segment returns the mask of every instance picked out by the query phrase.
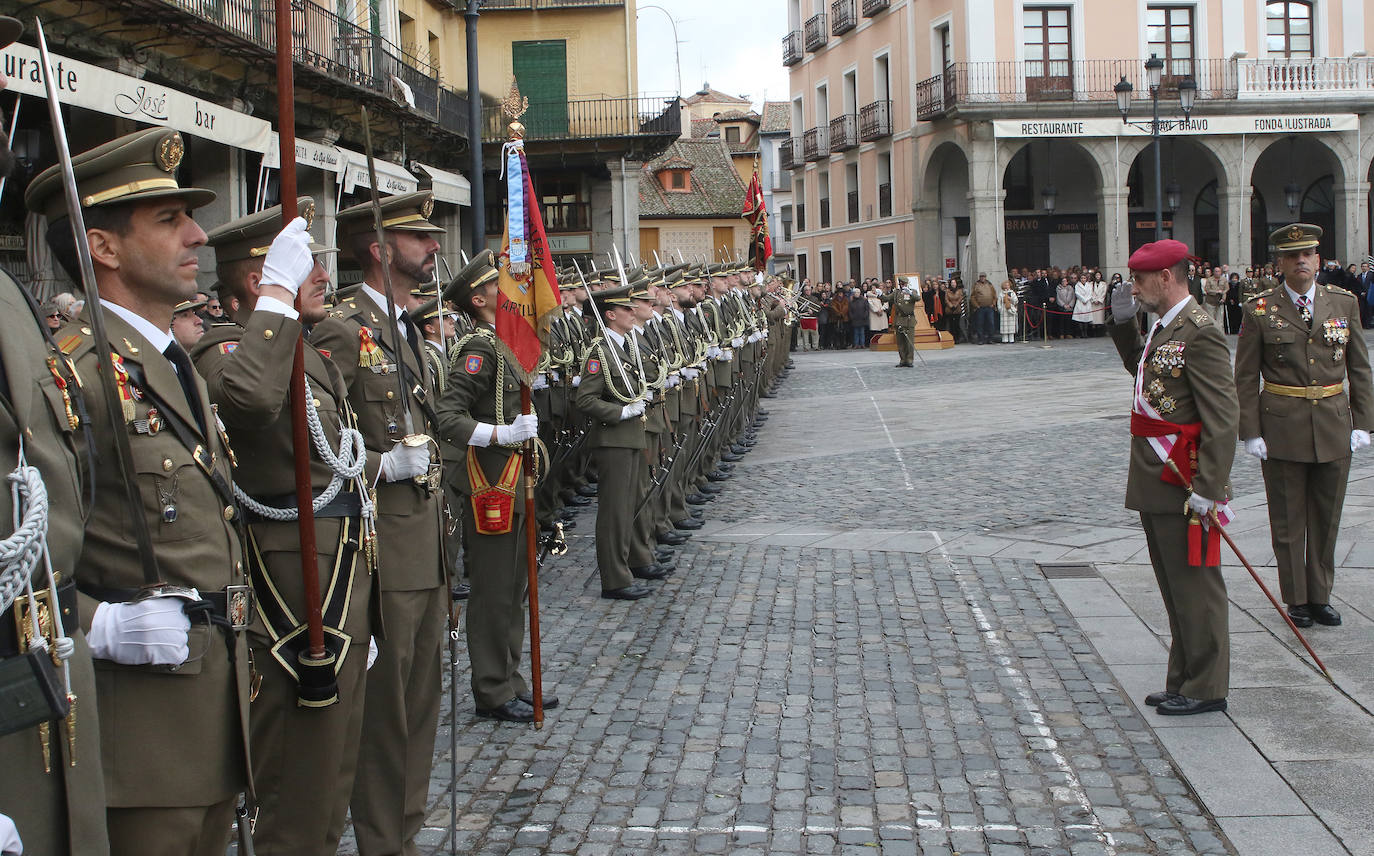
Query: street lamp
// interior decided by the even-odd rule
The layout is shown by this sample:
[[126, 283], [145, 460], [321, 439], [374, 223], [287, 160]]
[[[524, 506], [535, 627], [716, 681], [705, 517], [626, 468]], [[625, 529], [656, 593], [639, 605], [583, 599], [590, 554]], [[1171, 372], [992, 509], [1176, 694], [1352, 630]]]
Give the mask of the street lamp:
[[682, 83], [679, 47], [680, 43], [678, 37], [675, 18], [666, 8], [656, 5], [642, 4], [638, 6], [638, 10], [653, 9], [663, 12], [670, 22], [673, 33], [674, 43], [675, 64], [677, 76], [677, 94], [681, 95], [682, 89]]
[[1171, 213], [1178, 211], [1181, 203], [1181, 190], [1180, 186], [1176, 180], [1171, 180], [1165, 189], [1165, 194], [1166, 206]]
[[1058, 193], [1056, 188], [1052, 183], [1044, 187], [1041, 192], [1042, 200], [1042, 207], [1047, 213], [1051, 214], [1055, 211]]
[[1159, 111], [1159, 94], [1163, 79], [1164, 62], [1153, 53], [1144, 65], [1151, 98], [1153, 115], [1150, 123], [1130, 121], [1129, 116], [1133, 87], [1123, 74], [1114, 88], [1118, 105], [1124, 123], [1143, 130], [1148, 128], [1152, 138], [1155, 172], [1155, 241], [1163, 238], [1163, 200], [1160, 136], [1162, 130], [1171, 130], [1188, 120], [1195, 102], [1198, 85], [1190, 75], [1178, 83], [1179, 100], [1184, 119], [1160, 121]]
[[1296, 215], [1299, 210], [1301, 189], [1296, 183], [1291, 182], [1284, 187], [1284, 195], [1285, 203], [1291, 214]]

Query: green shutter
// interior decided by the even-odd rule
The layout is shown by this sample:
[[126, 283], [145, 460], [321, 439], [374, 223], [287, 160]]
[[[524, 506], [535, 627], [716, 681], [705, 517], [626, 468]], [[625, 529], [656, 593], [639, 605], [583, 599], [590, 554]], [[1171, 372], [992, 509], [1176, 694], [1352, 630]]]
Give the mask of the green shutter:
[[512, 42], [512, 59], [513, 69], [521, 94], [529, 99], [529, 108], [522, 120], [531, 138], [553, 138], [567, 136], [569, 122], [567, 88], [566, 42], [562, 40]]

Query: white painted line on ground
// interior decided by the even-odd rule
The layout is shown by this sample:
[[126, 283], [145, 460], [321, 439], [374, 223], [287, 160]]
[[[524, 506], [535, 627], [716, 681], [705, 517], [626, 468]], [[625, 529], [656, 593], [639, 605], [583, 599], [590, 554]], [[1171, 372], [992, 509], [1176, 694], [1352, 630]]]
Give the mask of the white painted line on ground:
[[[875, 397], [870, 394], [869, 398], [874, 407], [877, 414], [879, 423], [901, 471], [905, 489], [909, 491], [914, 491], [914, 484], [901, 452], [894, 440]], [[869, 391], [869, 387], [856, 366], [854, 371], [865, 391]]]
[[[772, 834], [835, 835], [843, 833], [865, 833], [876, 836], [883, 831], [915, 833], [922, 831], [938, 831], [950, 833], [1017, 832], [1033, 832], [1094, 831], [1093, 827], [1082, 824], [1071, 824], [1051, 827], [1041, 826], [1019, 826], [1010, 824], [948, 825], [927, 819], [923, 819], [914, 824], [887, 823], [876, 826], [849, 825], [843, 826], [811, 825], [801, 826], [768, 826], [752, 824], [709, 826], [662, 824], [654, 826], [638, 825], [616, 826], [605, 824], [595, 824], [586, 828], [590, 832], [612, 833], [627, 832], [681, 836], [711, 834], [732, 835], [738, 833]], [[555, 825], [547, 823], [529, 823], [521, 826], [516, 833], [552, 833]], [[443, 832], [446, 828], [426, 827]]]
[[1055, 800], [1075, 802], [1086, 815], [1089, 822], [1079, 827], [1091, 832], [1111, 856], [1116, 853], [1111, 835], [1104, 830], [1075, 771], [1061, 751], [1051, 729], [1046, 725], [1044, 716], [1029, 689], [1029, 682], [1024, 673], [1016, 667], [1010, 646], [988, 620], [965, 580], [965, 575], [958, 570], [937, 530], [927, 530], [935, 540], [937, 549], [953, 576], [995, 661], [1014, 686], [1019, 703], [1034, 725], [1040, 740], [1029, 743], [1029, 749], [1045, 749], [1068, 784], [1064, 787], [1050, 787]]

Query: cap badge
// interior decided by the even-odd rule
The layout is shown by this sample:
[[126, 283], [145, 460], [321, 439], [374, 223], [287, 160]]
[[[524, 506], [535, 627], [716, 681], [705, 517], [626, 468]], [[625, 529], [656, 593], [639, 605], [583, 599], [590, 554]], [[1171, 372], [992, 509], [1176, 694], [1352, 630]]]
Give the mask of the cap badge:
[[306, 220], [307, 228], [312, 227], [314, 218], [316, 214], [316, 206], [313, 200], [305, 205], [299, 212], [299, 216]]
[[174, 172], [179, 166], [183, 158], [185, 149], [183, 141], [179, 133], [174, 133], [161, 141], [158, 147], [157, 154], [158, 164], [160, 168], [167, 172]]
[[1296, 225], [1291, 228], [1287, 234], [1288, 239], [1294, 241], [1301, 239], [1304, 234], [1303, 230]]
[[432, 215], [434, 204], [434, 200], [432, 195], [426, 197], [420, 208], [420, 213], [425, 219], [429, 219]]

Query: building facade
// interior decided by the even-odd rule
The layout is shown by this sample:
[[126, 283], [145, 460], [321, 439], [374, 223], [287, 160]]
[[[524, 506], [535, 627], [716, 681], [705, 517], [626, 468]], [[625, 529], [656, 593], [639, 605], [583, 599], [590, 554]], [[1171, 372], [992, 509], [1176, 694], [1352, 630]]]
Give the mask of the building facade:
[[[1347, 263], [1370, 253], [1370, 168], [1374, 157], [1374, 61], [1365, 54], [1374, 37], [1374, 17], [1363, 0], [1128, 0], [1110, 3], [1057, 0], [792, 0], [792, 31], [783, 42], [784, 62], [791, 64], [794, 129], [794, 178], [813, 185], [795, 193], [798, 206], [826, 208], [840, 164], [851, 177], [850, 154], [836, 147], [835, 134], [854, 122], [846, 68], [863, 74], [886, 42], [903, 54], [904, 84], [893, 92], [894, 139], [910, 137], [895, 162], [893, 190], [905, 228], [898, 262], [926, 274], [955, 269], [1000, 279], [1009, 267], [1088, 264], [1123, 273], [1131, 249], [1155, 237], [1157, 198], [1163, 234], [1185, 241], [1203, 258], [1241, 268], [1266, 257], [1269, 229], [1298, 218], [1324, 226], [1323, 255]], [[798, 265], [805, 255], [812, 279], [823, 277], [827, 249], [835, 278], [839, 248], [857, 244], [864, 259], [874, 238], [861, 215], [858, 224], [809, 222], [797, 235]], [[1157, 94], [1162, 126], [1157, 162], [1148, 124], [1154, 104], [1145, 61], [1154, 54], [1163, 62]], [[1123, 122], [1116, 88], [1129, 82], [1128, 118], [1146, 128]], [[1186, 80], [1195, 86], [1196, 100], [1185, 122], [1181, 102]], [[836, 73], [845, 82], [838, 102], [832, 92]], [[859, 148], [859, 190], [864, 191], [863, 148]]]
[[742, 217], [745, 189], [730, 146], [714, 134], [676, 141], [659, 157], [644, 164], [640, 173], [639, 192], [639, 258], [646, 263], [654, 263], [656, 251], [661, 261], [680, 258], [690, 262], [742, 257], [749, 244], [749, 223]]
[[795, 270], [794, 246], [792, 241], [793, 221], [792, 170], [780, 167], [780, 152], [783, 144], [791, 139], [791, 105], [786, 101], [764, 102], [759, 129], [761, 170], [773, 255], [769, 263], [769, 271], [775, 273], [785, 270]]

